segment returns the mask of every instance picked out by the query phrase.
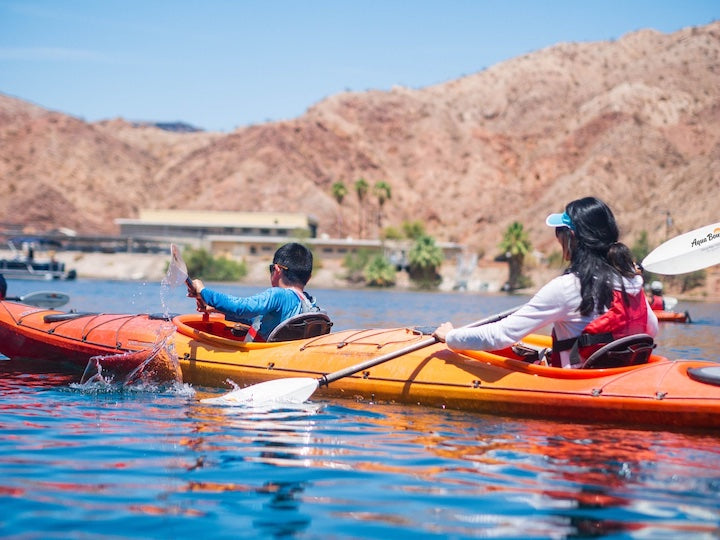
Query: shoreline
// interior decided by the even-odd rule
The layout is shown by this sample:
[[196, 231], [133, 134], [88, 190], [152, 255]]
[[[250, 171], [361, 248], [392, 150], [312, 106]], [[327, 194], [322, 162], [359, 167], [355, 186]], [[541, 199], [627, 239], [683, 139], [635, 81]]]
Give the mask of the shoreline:
[[[164, 278], [169, 260], [168, 254], [57, 252], [56, 259], [65, 264], [67, 270], [75, 269], [78, 279], [86, 279], [136, 281], [160, 281]], [[502, 293], [501, 288], [507, 277], [507, 264], [481, 260], [466, 280], [467, 286], [458, 293]], [[345, 271], [340, 260], [323, 259], [315, 270], [308, 288], [324, 288], [358, 290], [368, 287], [348, 283], [343, 277]], [[665, 295], [675, 297], [682, 301], [720, 301], [720, 265], [706, 269], [706, 285], [684, 294], [666, 286]], [[265, 258], [259, 258], [247, 261], [248, 273], [238, 284], [260, 287], [268, 286], [267, 265]], [[515, 292], [521, 294], [533, 294], [545, 283], [559, 274], [561, 270], [539, 266], [527, 268], [527, 272], [533, 283], [533, 287]], [[437, 291], [448, 292], [455, 290], [457, 281], [457, 269], [454, 261], [446, 261], [440, 271], [442, 282]], [[396, 285], [386, 290], [416, 290], [405, 272], [398, 272]], [[0, 250], [0, 258], [13, 258], [13, 253], [8, 250]], [[41, 262], [46, 258], [46, 254], [40, 252], [36, 259]]]

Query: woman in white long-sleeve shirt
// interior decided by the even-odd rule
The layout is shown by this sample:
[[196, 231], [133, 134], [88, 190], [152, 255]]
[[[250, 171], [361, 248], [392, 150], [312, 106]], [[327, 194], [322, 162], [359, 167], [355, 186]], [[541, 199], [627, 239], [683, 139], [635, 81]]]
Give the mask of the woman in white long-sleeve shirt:
[[[614, 339], [636, 333], [645, 333], [655, 337], [658, 329], [657, 319], [644, 296], [642, 277], [637, 274], [628, 247], [618, 242], [619, 231], [614, 216], [606, 204], [592, 196], [570, 202], [562, 214], [551, 214], [545, 222], [555, 228], [556, 236], [562, 247], [564, 260], [571, 261], [566, 273], [554, 279], [541, 288], [531, 300], [511, 315], [497, 322], [473, 328], [454, 329], [451, 323], [444, 323], [433, 333], [437, 339], [445, 342], [452, 350], [496, 350], [512, 345], [527, 335], [552, 323], [554, 343], [553, 366], [572, 367], [570, 348], [559, 345], [570, 343], [583, 334], [590, 323], [612, 333]], [[611, 313], [599, 318], [612, 307]]]

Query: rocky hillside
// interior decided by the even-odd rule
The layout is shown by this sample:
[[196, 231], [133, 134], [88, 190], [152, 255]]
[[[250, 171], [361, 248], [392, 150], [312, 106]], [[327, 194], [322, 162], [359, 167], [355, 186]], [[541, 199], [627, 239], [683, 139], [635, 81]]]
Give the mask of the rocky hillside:
[[[659, 243], [665, 236], [720, 220], [716, 200], [720, 192], [720, 22], [667, 35], [645, 29], [612, 42], [561, 44], [501, 63], [481, 72], [433, 87], [339, 94], [324, 100], [294, 120], [246, 127], [232, 133], [172, 132], [119, 120], [89, 123], [0, 94], [0, 222], [22, 224], [42, 230], [63, 226], [90, 233], [116, 233], [113, 218], [136, 216], [139, 208], [184, 208], [218, 210], [284, 210], [311, 213], [320, 221], [320, 232], [336, 236], [340, 217], [347, 234], [358, 236], [360, 209], [351, 185], [362, 176], [370, 185], [382, 180], [392, 185], [392, 198], [385, 205], [382, 225], [399, 225], [406, 220], [421, 219], [436, 238], [464, 243], [491, 258], [503, 229], [514, 219], [524, 223], [535, 246], [546, 249], [554, 241], [543, 225], [544, 217], [575, 197], [593, 194], [610, 202], [630, 244], [641, 230], [649, 231], [651, 243]], [[331, 195], [331, 184], [342, 179], [351, 190], [340, 208]], [[376, 205], [371, 199], [364, 213], [371, 217], [366, 236], [377, 233]], [[666, 231], [666, 212], [673, 217], [673, 227]]]

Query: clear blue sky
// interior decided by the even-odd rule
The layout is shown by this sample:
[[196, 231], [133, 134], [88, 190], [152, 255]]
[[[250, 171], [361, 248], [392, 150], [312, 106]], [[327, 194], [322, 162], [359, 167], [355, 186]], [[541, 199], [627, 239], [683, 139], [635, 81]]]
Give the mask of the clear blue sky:
[[142, 121], [184, 121], [208, 130], [228, 131], [250, 124], [297, 117], [320, 100], [343, 91], [388, 90], [394, 85], [420, 88], [471, 74], [510, 58], [559, 43], [611, 40], [638, 29], [651, 28], [667, 33], [689, 26], [705, 25], [720, 18], [720, 0], [413, 0], [252, 0], [0, 0], [0, 92], [91, 121], [117, 117]]

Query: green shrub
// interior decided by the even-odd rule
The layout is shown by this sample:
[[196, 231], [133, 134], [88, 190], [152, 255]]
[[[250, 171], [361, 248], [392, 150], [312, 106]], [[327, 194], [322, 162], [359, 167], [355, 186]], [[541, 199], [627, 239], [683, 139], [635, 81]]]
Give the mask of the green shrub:
[[392, 226], [389, 226], [384, 228], [381, 234], [381, 239], [388, 240], [400, 240], [404, 238], [403, 232], [397, 228]]
[[425, 236], [425, 230], [423, 222], [419, 220], [413, 221], [407, 221], [403, 222], [402, 226], [405, 237], [412, 240], [417, 240], [424, 236]]
[[395, 266], [382, 255], [377, 253], [369, 262], [365, 268], [364, 275], [367, 285], [375, 287], [386, 287], [393, 286], [396, 281], [396, 273]]
[[186, 248], [183, 257], [187, 265], [188, 273], [191, 278], [197, 278], [210, 281], [239, 281], [247, 275], [247, 267], [244, 261], [238, 262], [222, 257], [214, 257], [207, 251], [203, 249]]
[[553, 250], [547, 258], [547, 264], [549, 268], [564, 268], [567, 264], [563, 257], [562, 251], [557, 250]]
[[352, 283], [359, 283], [364, 281], [364, 271], [370, 259], [370, 252], [364, 248], [356, 252], [348, 253], [343, 260], [343, 265], [347, 272], [345, 276], [345, 279]]

